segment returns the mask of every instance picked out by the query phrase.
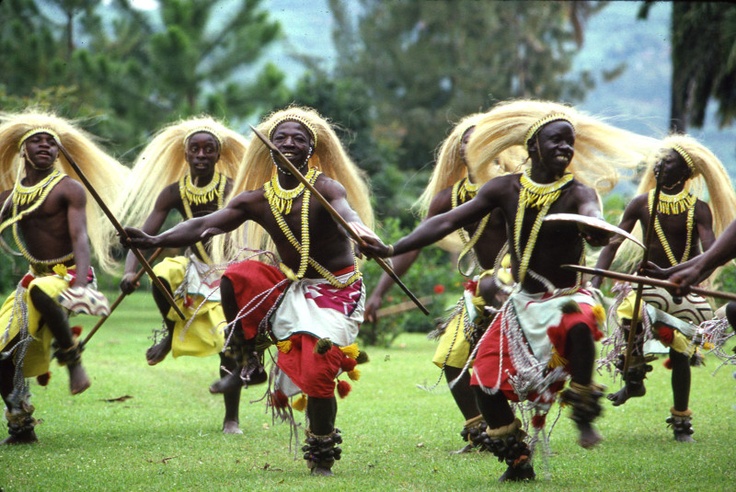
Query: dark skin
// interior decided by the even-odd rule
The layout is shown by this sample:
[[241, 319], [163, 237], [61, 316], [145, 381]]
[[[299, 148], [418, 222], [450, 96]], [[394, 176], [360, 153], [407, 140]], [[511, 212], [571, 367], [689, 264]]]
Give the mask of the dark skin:
[[[81, 184], [70, 178], [64, 178], [54, 187], [40, 207], [21, 220], [18, 224], [21, 235], [30, 254], [40, 260], [51, 260], [73, 253], [75, 259], [65, 262], [66, 266], [76, 265], [76, 271], [80, 273], [72, 285], [84, 288], [87, 284], [86, 274], [90, 265], [90, 252], [86, 224], [86, 194]], [[58, 158], [59, 147], [53, 136], [47, 133], [37, 133], [25, 140], [23, 153], [26, 175], [21, 182], [24, 186], [34, 186], [54, 172], [54, 161]], [[74, 344], [66, 313], [55, 301], [37, 287], [32, 287], [30, 291], [31, 302], [43, 314], [43, 322], [50, 330], [61, 349], [70, 349]], [[14, 408], [8, 398], [13, 389], [13, 379], [15, 364], [13, 357], [0, 361], [0, 392], [7, 407]], [[86, 390], [91, 383], [81, 363], [67, 364], [70, 377], [70, 390], [72, 394], [79, 394]], [[35, 434], [31, 430], [28, 436], [10, 437], [1, 443], [8, 444], [37, 441]], [[12, 213], [11, 205], [7, 202], [2, 211], [2, 220], [9, 218]], [[0, 201], [5, 204], [12, 190], [7, 190], [0, 194]], [[16, 340], [11, 340], [9, 346], [15, 345]]]
[[[474, 246], [474, 252], [483, 270], [488, 270], [494, 267], [494, 261], [506, 242], [506, 232], [500, 210], [494, 210], [483, 232]], [[470, 385], [470, 375], [467, 371], [463, 373], [461, 368], [446, 366], [444, 370], [447, 382], [457, 381], [451, 388], [451, 392], [458, 407], [466, 420], [476, 417], [479, 413]], [[387, 274], [382, 274], [376, 287], [366, 302], [365, 319], [370, 322], [375, 322], [379, 319], [377, 313], [385, 294], [393, 285], [392, 279]], [[439, 192], [431, 201], [425, 220], [452, 210], [452, 185]], [[401, 277], [407, 271], [418, 257], [421, 250], [419, 249], [394, 257], [392, 261], [395, 273]], [[481, 290], [489, 305], [494, 300], [496, 288], [492, 277], [483, 277]], [[472, 126], [463, 135], [460, 148], [460, 154], [462, 162], [467, 165], [465, 158], [465, 149], [474, 129]], [[470, 238], [476, 233], [478, 223], [463, 227]], [[472, 183], [472, 177], [468, 176]]]
[[[460, 227], [478, 222], [483, 216], [496, 209], [500, 209], [505, 222], [509, 239], [513, 277], [518, 282], [520, 260], [515, 252], [513, 231], [521, 187], [518, 174], [493, 178], [481, 188], [474, 199], [459, 207], [424, 221], [411, 233], [397, 242], [394, 247], [394, 253], [399, 254], [431, 244]], [[577, 286], [576, 273], [560, 268], [564, 264], [579, 264], [583, 246], [581, 235], [593, 246], [603, 246], [608, 240], [609, 234], [590, 228], [580, 231], [575, 224], [548, 222], [541, 226], [534, 251], [529, 262], [529, 269], [545, 277], [557, 288]], [[551, 183], [562, 177], [574, 154], [574, 129], [566, 121], [554, 121], [542, 127], [527, 145], [531, 163], [531, 180], [540, 184]], [[572, 363], [572, 380], [584, 386], [590, 384], [595, 354], [592, 336], [586, 326], [571, 328], [567, 341]], [[550, 209], [549, 213], [575, 213], [599, 218], [601, 213], [597, 196], [593, 189], [574, 180], [561, 190], [560, 196]], [[514, 415], [505, 396], [500, 392], [490, 396], [478, 389], [476, 393], [481, 411], [490, 428], [498, 428], [513, 423]], [[577, 424], [580, 432], [579, 443], [586, 448], [596, 445], [601, 438], [589, 423]], [[527, 208], [520, 237], [522, 252], [538, 210]], [[370, 255], [385, 257], [389, 251], [387, 246], [366, 236], [367, 246], [362, 250]], [[546, 291], [544, 285], [527, 275], [522, 282], [523, 288], [532, 293]]]
[[[152, 236], [138, 229], [126, 228], [131, 245], [142, 248], [185, 246], [235, 229], [245, 222], [251, 220], [262, 226], [272, 239], [282, 262], [294, 271], [298, 271], [301, 257], [285, 236], [274, 217], [264, 191], [260, 189], [242, 192], [234, 198], [220, 211], [184, 222], [157, 236]], [[354, 254], [352, 242], [323, 206], [315, 198], [309, 201], [309, 217], [310, 255], [329, 271], [336, 271], [354, 265]], [[301, 123], [286, 121], [277, 126], [272, 134], [272, 142], [303, 174], [309, 169], [306, 163], [314, 145], [311, 135]], [[359, 216], [349, 205], [345, 188], [338, 182], [321, 174], [313, 186], [347, 222], [362, 223]], [[310, 397], [306, 409], [312, 428], [328, 434], [332, 429], [337, 407], [334, 397], [329, 399], [315, 399]], [[297, 238], [301, 238], [303, 194], [293, 200], [291, 212], [283, 217]], [[278, 171], [277, 176], [282, 189], [294, 189], [300, 182], [295, 176]], [[225, 313], [237, 313], [237, 306], [228, 305], [236, 301], [230, 296], [225, 296], [222, 301]], [[304, 275], [309, 278], [323, 278], [310, 266]], [[317, 474], [330, 474], [329, 469], [312, 471]], [[320, 411], [315, 410], [314, 405], [319, 405]]]
[[[184, 247], [234, 229], [250, 219], [262, 226], [273, 240], [282, 262], [296, 272], [300, 262], [300, 255], [287, 240], [273, 216], [268, 202], [262, 189], [243, 192], [235, 197], [220, 211], [184, 222], [157, 236], [152, 236], [140, 229], [126, 228], [131, 241], [130, 245], [142, 248], [169, 247]], [[354, 265], [354, 256], [352, 244], [341, 227], [337, 225], [327, 211], [315, 199], [310, 204], [309, 218], [311, 243], [310, 252], [312, 257], [329, 271], [335, 271]], [[281, 124], [273, 134], [272, 141], [287, 158], [297, 166], [303, 166], [311, 140], [308, 132], [301, 124], [289, 121]], [[360, 222], [360, 218], [348, 203], [346, 191], [339, 182], [322, 175], [315, 182], [315, 188], [347, 222]], [[301, 237], [301, 218], [302, 196], [294, 200], [291, 212], [285, 216], [285, 221], [297, 237]], [[298, 178], [278, 172], [278, 181], [284, 189], [294, 189], [299, 183]], [[308, 278], [322, 278], [319, 273], [310, 266], [304, 275]], [[301, 171], [306, 172], [306, 167], [302, 167]]]
[[[656, 164], [655, 174], [662, 183], [662, 194], [675, 195], [683, 191], [687, 181], [691, 176], [691, 171], [682, 157], [676, 151], [669, 149]], [[712, 228], [712, 214], [707, 204], [700, 200], [696, 200], [692, 240], [688, 257], [692, 258], [698, 255], [701, 249], [706, 252], [715, 243], [715, 235]], [[672, 362], [672, 385], [675, 409], [679, 411], [688, 410], [691, 375], [689, 361], [687, 357], [670, 349], [670, 358]], [[675, 258], [682, 258], [685, 252], [687, 233], [687, 212], [675, 215], [658, 214], [657, 216], [667, 241]], [[635, 197], [626, 208], [619, 226], [623, 230], [631, 232], [638, 221], [643, 231], [647, 229], [650, 219], [647, 193]], [[646, 390], [643, 383], [636, 382], [631, 384], [626, 384], [620, 391], [608, 395], [608, 399], [616, 406], [623, 404], [630, 398], [644, 396]], [[661, 242], [655, 234], [649, 247], [649, 263], [661, 268], [671, 265]], [[603, 269], [609, 268], [622, 241], [618, 238], [613, 240], [601, 252], [596, 267]], [[602, 282], [602, 277], [596, 277], [591, 280], [594, 287], [599, 288]], [[637, 355], [643, 355], [641, 347], [634, 349]]]
[[[218, 140], [210, 133], [202, 131], [193, 134], [188, 138], [184, 151], [192, 183], [199, 187], [204, 187], [211, 183], [214, 177], [221, 150]], [[186, 221], [186, 213], [179, 189], [179, 183], [175, 182], [166, 186], [158, 196], [153, 210], [142, 226], [142, 230], [153, 235], [159, 231], [172, 211], [176, 211]], [[170, 306], [166, 298], [158, 289], [153, 289], [153, 296], [167, 329], [167, 333], [162, 340], [147, 350], [146, 357], [149, 365], [155, 365], [162, 361], [171, 350], [175, 323], [167, 318]], [[227, 434], [240, 434], [239, 423], [239, 405], [241, 388], [237, 387], [224, 394], [226, 412], [223, 424], [223, 432]], [[132, 292], [141, 285], [134, 279], [139, 260], [130, 251], [126, 258], [125, 273], [121, 280], [120, 289], [127, 294]], [[217, 198], [209, 202], [198, 204], [190, 204], [193, 217], [203, 217], [218, 210]], [[231, 360], [221, 356], [223, 366], [229, 370], [233, 369]], [[232, 189], [232, 180], [228, 178], [225, 188], [225, 196], [229, 195]], [[169, 294], [173, 296], [172, 289], [166, 280], [159, 277]], [[198, 248], [193, 248], [194, 254], [202, 260]], [[227, 374], [223, 368], [220, 368], [221, 376]]]

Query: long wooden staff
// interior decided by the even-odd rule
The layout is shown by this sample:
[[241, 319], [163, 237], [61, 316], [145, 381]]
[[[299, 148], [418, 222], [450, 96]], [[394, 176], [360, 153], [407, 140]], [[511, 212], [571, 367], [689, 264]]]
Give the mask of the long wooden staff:
[[[127, 240], [128, 236], [123, 227], [114, 216], [110, 210], [69, 153], [61, 143], [57, 142], [59, 149], [65, 157], [80, 179], [117, 231], [121, 238]], [[132, 251], [151, 279], [153, 284], [159, 289], [171, 306], [182, 320], [186, 320], [186, 316], [176, 304], [170, 293], [166, 289], [159, 278], [154, 273], [151, 266], [137, 247], [129, 246], [130, 250]]]
[[[278, 149], [264, 134], [251, 125], [251, 128], [259, 139], [267, 146], [284, 166], [300, 181], [325, 208], [336, 222], [360, 245], [365, 244], [361, 237], [351, 228], [347, 222], [282, 153]], [[409, 290], [383, 258], [373, 258], [376, 262], [394, 281], [407, 295], [414, 303], [425, 315], [429, 315], [429, 312], [419, 299]]]
[[[632, 275], [603, 269], [571, 264], [561, 265], [561, 268], [577, 271], [582, 273], [634, 283], [662, 287], [671, 290], [677, 289], [680, 285], [665, 280], [649, 277], [637, 275]], [[716, 291], [698, 287], [692, 286], [689, 290], [704, 297], [712, 297], [727, 300], [736, 301], [736, 294], [727, 292]]]
[[[632, 352], [639, 319], [639, 311], [641, 307], [644, 284], [638, 282], [632, 314], [630, 330], [628, 336], [624, 361], [623, 372], [623, 378], [625, 379], [629, 369]], [[643, 243], [645, 247], [641, 264], [648, 263], [655, 223], [662, 185], [659, 173], [655, 173], [656, 179], [656, 184], [653, 197], [651, 211]]]
[[[123, 300], [128, 294], [122, 291], [110, 307], [109, 314], [103, 317], [101, 317], [81, 344], [81, 347], [84, 347], [92, 337], [112, 314], [117, 307], [121, 304]], [[151, 263], [163, 252], [163, 248], [159, 248], [154, 251], [154, 253], [149, 257], [148, 262]], [[137, 283], [145, 272], [145, 268], [141, 268], [135, 275], [132, 280], [132, 283]]]

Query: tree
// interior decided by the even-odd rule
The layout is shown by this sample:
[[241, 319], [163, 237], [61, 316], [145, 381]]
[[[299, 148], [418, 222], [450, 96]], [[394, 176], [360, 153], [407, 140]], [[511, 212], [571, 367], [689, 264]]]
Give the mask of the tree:
[[[718, 102], [717, 119], [720, 127], [729, 126], [736, 116], [736, 10], [727, 2], [673, 2], [671, 27], [672, 59], [672, 75], [670, 121], [670, 130], [684, 133], [689, 125], [702, 128], [709, 102], [714, 101]], [[645, 1], [639, 13], [639, 18], [646, 18], [653, 2]]]
[[279, 39], [281, 33], [279, 23], [270, 20], [260, 0], [161, 0], [159, 9], [148, 12], [138, 11], [129, 0], [116, 0], [105, 6], [94, 0], [50, 0], [43, 3], [44, 9], [38, 8], [39, 3], [31, 0], [10, 0], [9, 9], [2, 10], [2, 16], [12, 21], [0, 27], [0, 44], [4, 53], [0, 67], [7, 73], [22, 74], [5, 86], [9, 96], [27, 96], [36, 88], [60, 86], [76, 89], [75, 97], [54, 102], [58, 111], [76, 116], [82, 115], [95, 124], [94, 132], [112, 142], [117, 150], [130, 150], [142, 143], [163, 124], [175, 119], [206, 112], [220, 118], [242, 119], [286, 98], [283, 73], [268, 64], [257, 73], [252, 70], [264, 48]]
[[343, 1], [330, 0], [337, 27], [335, 37], [339, 55], [336, 76], [362, 80], [368, 87], [375, 106], [375, 132], [378, 138], [395, 139], [400, 167], [404, 169], [419, 169], [432, 162], [434, 148], [444, 137], [452, 122], [469, 113], [484, 110], [497, 101], [515, 97], [530, 97], [573, 101], [581, 97], [592, 82], [586, 74], [575, 80], [568, 76], [583, 21], [601, 7], [597, 1], [574, 7], [565, 2], [522, 2], [408, 1], [383, 2], [376, 0], [360, 0], [361, 9], [355, 25]]

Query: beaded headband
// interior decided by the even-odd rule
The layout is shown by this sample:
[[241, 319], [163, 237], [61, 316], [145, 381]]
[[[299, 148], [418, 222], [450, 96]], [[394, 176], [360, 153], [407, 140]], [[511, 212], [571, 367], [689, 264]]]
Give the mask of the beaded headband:
[[20, 149], [25, 141], [32, 136], [39, 133], [46, 133], [52, 136], [58, 144], [60, 142], [60, 138], [56, 132], [50, 128], [46, 127], [36, 127], [26, 132], [20, 139], [18, 143], [18, 148]]
[[218, 133], [209, 127], [197, 127], [186, 134], [184, 138], [183, 142], [186, 147], [188, 141], [194, 134], [201, 133], [207, 133], [213, 136], [218, 142], [221, 149], [222, 147], [222, 139]]
[[285, 122], [290, 121], [296, 122], [302, 124], [309, 132], [314, 142], [315, 149], [317, 145], [317, 133], [312, 123], [300, 116], [293, 114], [287, 114], [275, 121], [269, 130], [268, 135], [269, 139], [271, 139], [274, 132], [277, 127], [281, 124]]
[[675, 151], [682, 157], [691, 171], [692, 172], [697, 172], [692, 157], [679, 145], [676, 144], [671, 147]]
[[533, 124], [529, 129], [526, 134], [524, 142], [528, 142], [535, 134], [537, 131], [547, 124], [556, 121], [560, 120], [565, 121], [575, 128], [572, 123], [566, 115], [559, 113], [553, 113], [542, 118]]

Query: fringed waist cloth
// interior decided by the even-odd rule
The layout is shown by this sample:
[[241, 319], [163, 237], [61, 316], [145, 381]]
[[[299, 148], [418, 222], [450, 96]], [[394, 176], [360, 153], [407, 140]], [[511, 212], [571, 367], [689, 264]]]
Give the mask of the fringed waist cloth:
[[[6, 345], [10, 342], [20, 333], [22, 338], [27, 337], [31, 338], [21, 342], [29, 343], [22, 364], [24, 377], [32, 377], [48, 373], [51, 357], [51, 345], [53, 338], [51, 331], [47, 329], [41, 314], [30, 300], [30, 291], [33, 287], [37, 287], [52, 299], [56, 300], [70, 285], [77, 274], [75, 266], [56, 265], [45, 269], [33, 268], [22, 278], [15, 292], [8, 297], [0, 308], [0, 326], [3, 331], [0, 337], [0, 349], [6, 350]], [[91, 267], [87, 273], [88, 286], [97, 289], [94, 271]]]
[[[691, 293], [686, 296], [675, 299], [666, 289], [652, 286], [644, 286], [642, 290], [642, 310], [639, 314], [639, 319], [645, 316], [644, 323], [649, 329], [644, 329], [644, 353], [667, 353], [670, 347], [678, 352], [689, 356], [693, 355], [695, 348], [691, 340], [695, 335], [698, 325], [713, 318], [713, 311], [708, 301], [700, 295]], [[633, 314], [636, 291], [628, 284], [617, 284], [616, 289], [621, 291], [624, 296], [620, 304], [614, 305], [619, 323], [623, 320], [631, 320]]]
[[[363, 319], [365, 290], [361, 277], [341, 289], [334, 286], [324, 279], [302, 279], [290, 282], [278, 268], [256, 261], [246, 261], [228, 267], [224, 275], [232, 281], [242, 318], [240, 322], [246, 339], [251, 339], [257, 335], [259, 329], [267, 328], [272, 338], [278, 342], [277, 372], [274, 376], [274, 388], [289, 396], [302, 392], [312, 397], [327, 398], [334, 396], [335, 379], [342, 371], [354, 369], [354, 358], [348, 357], [341, 348], [354, 344]], [[324, 353], [319, 353], [315, 350], [319, 339], [329, 338], [334, 345]], [[352, 266], [333, 274], [343, 283], [353, 276], [354, 270]]]
[[492, 394], [501, 390], [510, 401], [530, 400], [541, 403], [552, 403], [569, 374], [565, 342], [570, 329], [581, 323], [587, 326], [596, 341], [603, 336], [598, 324], [604, 320], [604, 310], [587, 290], [580, 289], [564, 295], [534, 294], [522, 291], [512, 294], [479, 343], [470, 383]]
[[221, 306], [219, 289], [220, 279], [219, 273], [211, 266], [199, 260], [193, 254], [188, 256], [179, 256], [166, 258], [153, 267], [155, 275], [167, 281], [174, 293], [174, 299], [176, 304], [186, 316], [187, 320], [182, 320], [172, 307], [167, 314], [167, 319], [175, 323], [172, 341], [172, 354], [175, 358], [183, 355], [203, 357], [219, 353], [223, 349], [225, 317]]
[[[336, 288], [323, 279], [303, 279], [292, 283], [284, 294], [279, 305], [270, 318], [271, 332], [280, 341], [277, 362], [278, 368], [290, 381], [278, 376], [274, 387], [289, 396], [295, 393], [296, 388], [310, 397], [327, 398], [334, 396], [335, 380], [343, 370], [351, 370], [354, 366], [354, 360], [346, 355], [340, 348], [354, 344], [363, 319], [365, 290], [362, 279], [358, 279], [342, 288]], [[320, 353], [316, 348], [318, 340], [328, 338], [335, 344], [324, 353]], [[354, 269], [350, 268], [334, 273], [339, 282], [345, 282], [352, 276]]]
[[238, 322], [243, 331], [246, 340], [254, 339], [258, 335], [259, 327], [266, 319], [279, 298], [289, 285], [285, 275], [276, 267], [254, 260], [247, 260], [229, 265], [223, 275], [231, 281], [239, 310]]

